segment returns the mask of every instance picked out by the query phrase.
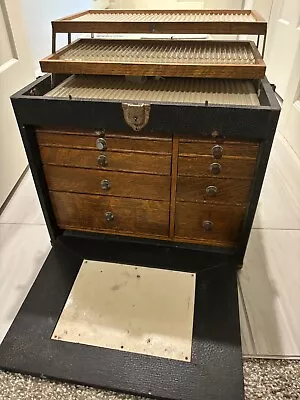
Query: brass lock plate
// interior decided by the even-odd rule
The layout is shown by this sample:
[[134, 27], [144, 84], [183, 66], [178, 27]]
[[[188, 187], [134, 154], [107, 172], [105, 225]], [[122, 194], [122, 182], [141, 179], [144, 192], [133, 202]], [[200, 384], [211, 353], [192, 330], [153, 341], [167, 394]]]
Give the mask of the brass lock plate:
[[151, 108], [150, 104], [136, 104], [122, 103], [122, 107], [125, 121], [134, 131], [139, 131], [144, 128], [147, 124], [149, 120], [150, 112], [150, 108]]

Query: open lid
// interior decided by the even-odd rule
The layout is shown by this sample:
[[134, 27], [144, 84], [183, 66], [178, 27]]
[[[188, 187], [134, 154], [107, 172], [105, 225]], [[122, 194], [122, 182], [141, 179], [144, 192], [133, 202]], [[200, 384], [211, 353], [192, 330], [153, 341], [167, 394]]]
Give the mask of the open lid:
[[75, 14], [52, 22], [53, 33], [63, 32], [76, 33], [172, 33], [195, 34], [203, 33], [226, 34], [246, 34], [265, 35], [267, 28], [267, 23], [256, 11], [246, 10], [116, 10], [111, 9], [107, 10], [90, 10]]
[[215, 78], [256, 79], [263, 78], [266, 68], [263, 60], [253, 42], [245, 41], [191, 41], [159, 40], [112, 40], [90, 39], [80, 39], [67, 46], [58, 52], [40, 61], [42, 72], [69, 74], [78, 74], [144, 76], [165, 76]]

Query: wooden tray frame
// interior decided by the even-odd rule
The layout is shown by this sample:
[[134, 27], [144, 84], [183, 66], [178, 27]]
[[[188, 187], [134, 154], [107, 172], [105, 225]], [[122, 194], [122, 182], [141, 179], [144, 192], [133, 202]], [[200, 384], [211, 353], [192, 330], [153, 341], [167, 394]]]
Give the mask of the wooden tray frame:
[[91, 33], [92, 37], [96, 33], [128, 33], [183, 34], [246, 34], [258, 36], [257, 47], [259, 46], [260, 34], [264, 36], [263, 50], [261, 54], [264, 54], [267, 31], [267, 23], [257, 11], [253, 10], [192, 10], [193, 13], [202, 14], [214, 13], [217, 14], [221, 13], [226, 14], [231, 13], [243, 15], [244, 14], [250, 14], [255, 18], [255, 22], [224, 22], [220, 21], [216, 22], [136, 22], [138, 23], [127, 22], [73, 21], [80, 16], [95, 13], [99, 14], [116, 13], [120, 13], [125, 14], [129, 12], [134, 13], [144, 12], [147, 13], [160, 12], [178, 13], [179, 11], [183, 14], [192, 12], [190, 10], [128, 10], [111, 9], [107, 10], [88, 10], [59, 19], [52, 22], [52, 53], [56, 53], [56, 33], [68, 33], [68, 44], [71, 44], [71, 33]]
[[[265, 64], [261, 56], [254, 43], [250, 41], [244, 41], [238, 42], [249, 44], [256, 60], [256, 64], [184, 64], [176, 63], [168, 64], [146, 63], [138, 62], [134, 63], [130, 62], [122, 62], [88, 61], [71, 61], [61, 60], [58, 58], [78, 42], [93, 42], [96, 40], [110, 44], [112, 40], [92, 39], [78, 39], [71, 44], [66, 46], [58, 52], [47, 57], [40, 61], [41, 71], [46, 72], [64, 74], [125, 75], [159, 76], [182, 77], [217, 78], [244, 79], [259, 79], [264, 77], [266, 68]], [[130, 40], [131, 43], [140, 43], [144, 41], [149, 42], [157, 43], [157, 40], [150, 41], [148, 40]], [[234, 41], [221, 42], [226, 44], [237, 43]], [[124, 40], [113, 40], [115, 42], [124, 43]], [[218, 43], [221, 41], [210, 41], [210, 43]]]

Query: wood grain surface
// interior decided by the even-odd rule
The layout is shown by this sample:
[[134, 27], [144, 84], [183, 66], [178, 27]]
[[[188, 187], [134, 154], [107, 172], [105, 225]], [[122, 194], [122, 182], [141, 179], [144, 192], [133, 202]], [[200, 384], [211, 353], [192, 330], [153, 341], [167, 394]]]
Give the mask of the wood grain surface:
[[[58, 192], [50, 192], [50, 196], [53, 204], [58, 224], [62, 228], [71, 227], [78, 230], [107, 231], [116, 233], [121, 232], [129, 232], [141, 235], [168, 236], [169, 232], [169, 202], [120, 198], [109, 196], [101, 196]], [[114, 219], [110, 221], [106, 221], [105, 216], [106, 211], [113, 213]]]
[[[171, 165], [171, 156], [154, 154], [147, 154], [127, 152], [112, 152], [108, 151], [86, 150], [63, 148], [58, 148], [44, 146], [40, 147], [41, 157], [44, 164], [48, 164], [73, 167], [88, 168], [104, 170], [145, 173], [163, 175], [170, 175]], [[98, 166], [98, 157], [101, 155], [105, 155], [108, 163], [106, 167]]]
[[225, 64], [197, 64], [191, 65], [169, 64], [127, 63], [128, 62], [116, 63], [100, 61], [69, 61], [53, 59], [45, 59], [40, 61], [40, 64], [42, 72], [65, 74], [111, 75], [119, 75], [136, 76], [140, 75], [147, 76], [193, 77], [204, 78], [254, 79], [260, 79], [264, 77], [266, 68], [263, 64], [239, 64], [235, 65]]
[[[212, 156], [180, 156], [178, 163], [178, 175], [185, 176], [208, 176], [212, 177], [215, 176], [227, 178], [246, 178], [248, 179], [253, 177], [256, 163], [255, 159], [231, 157], [223, 157], [219, 160], [214, 159]], [[211, 164], [216, 162], [221, 165], [221, 170], [220, 174], [216, 175], [213, 174], [210, 169]]]
[[[245, 208], [240, 206], [226, 206], [176, 202], [175, 227], [175, 240], [182, 238], [192, 239], [206, 242], [208, 244], [212, 241], [224, 242], [225, 245], [230, 243], [233, 244], [237, 239], [245, 211]], [[213, 227], [211, 231], [205, 231], [202, 225], [204, 221], [210, 221], [213, 223]]]
[[[45, 165], [44, 170], [49, 189], [53, 191], [60, 191], [81, 193], [94, 194], [100, 194], [104, 196], [112, 196], [127, 197], [141, 199], [160, 200], [169, 201], [170, 193], [170, 182], [171, 178], [167, 176], [118, 172], [106, 171], [99, 171], [91, 169], [72, 168], [49, 165]], [[110, 185], [108, 190], [101, 188], [101, 181], [108, 180]]]
[[170, 238], [174, 238], [175, 224], [175, 219], [176, 199], [177, 182], [178, 164], [178, 155], [179, 143], [179, 139], [178, 137], [174, 137], [173, 142], [172, 157], [171, 178], [170, 204]]
[[[177, 179], [177, 184], [176, 201], [189, 202], [195, 202], [199, 203], [203, 202], [216, 203], [225, 203], [233, 205], [242, 204], [246, 204], [249, 198], [252, 180], [244, 179], [216, 178], [218, 177], [195, 177], [179, 176]], [[215, 196], [210, 196], [205, 190], [210, 186], [214, 186], [217, 191]]]
[[[252, 43], [248, 41], [205, 41], [199, 42], [182, 40], [178, 41], [136, 40], [126, 40], [80, 39], [40, 61], [41, 71], [46, 72], [68, 74], [109, 75], [142, 76], [166, 76], [189, 77], [244, 79], [258, 79], [264, 77], [266, 68], [263, 59]], [[236, 58], [232, 59], [232, 52], [235, 53], [238, 46]], [[172, 60], [167, 57], [172, 50]], [[114, 48], [113, 56], [110, 48]], [[193, 45], [192, 56], [190, 49]], [[208, 60], [205, 55], [209, 56]]]
[[223, 156], [233, 156], [254, 158], [256, 159], [259, 147], [258, 143], [251, 142], [235, 141], [230, 141], [224, 140], [224, 142], [217, 142], [213, 140], [192, 140], [194, 139], [187, 140], [181, 139], [179, 146], [179, 155], [212, 155], [212, 150], [214, 146], [218, 145], [222, 146], [223, 150]]
[[[133, 14], [137, 14], [142, 13], [146, 15], [152, 15], [155, 13], [158, 15], [178, 13], [178, 10], [116, 10], [111, 9], [107, 10], [92, 10], [57, 20], [51, 22], [54, 32], [58, 32], [97, 33], [101, 32], [106, 33], [144, 33], [193, 33], [197, 34], [201, 33], [230, 34], [265, 34], [267, 27], [267, 23], [258, 13], [250, 10], [179, 10], [182, 17], [182, 21], [173, 21], [163, 20], [160, 22], [147, 21], [147, 17], [137, 22], [127, 21], [123, 21], [113, 20], [105, 21], [105, 13], [114, 14], [122, 16], [126, 16], [128, 13]], [[187, 14], [197, 15], [214, 14], [219, 15], [228, 13], [241, 15], [250, 14], [254, 17], [254, 21], [244, 21], [224, 22], [221, 18], [217, 21], [208, 22], [204, 21], [198, 22], [191, 22], [183, 17]], [[99, 21], [95, 20], [76, 21], [77, 18], [83, 15], [95, 14], [104, 15], [104, 20]]]
[[[132, 137], [117, 135], [105, 134], [105, 138], [108, 150], [113, 151], [122, 151], [154, 153], [161, 153], [170, 154], [172, 149], [172, 138], [159, 138], [154, 136], [144, 137], [132, 136]], [[99, 136], [97, 134], [90, 132], [85, 133], [83, 132], [63, 132], [43, 131], [39, 130], [37, 133], [37, 139], [40, 146], [66, 147], [70, 148], [87, 149], [96, 149], [96, 141]]]

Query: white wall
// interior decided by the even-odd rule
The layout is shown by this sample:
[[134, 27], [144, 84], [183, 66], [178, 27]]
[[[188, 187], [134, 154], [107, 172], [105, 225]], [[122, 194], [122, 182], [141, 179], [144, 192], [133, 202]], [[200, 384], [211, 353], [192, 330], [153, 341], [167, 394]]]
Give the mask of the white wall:
[[[52, 34], [51, 27], [51, 21], [65, 16], [91, 8], [92, 4], [92, 0], [53, 0], [49, 1], [33, 0], [21, 0], [22, 11], [24, 19], [24, 23], [27, 33], [35, 69], [36, 71], [39, 67], [38, 61], [51, 53]], [[57, 34], [57, 48], [64, 46], [67, 42], [66, 38], [67, 34]]]

